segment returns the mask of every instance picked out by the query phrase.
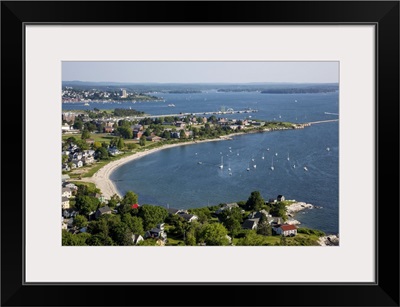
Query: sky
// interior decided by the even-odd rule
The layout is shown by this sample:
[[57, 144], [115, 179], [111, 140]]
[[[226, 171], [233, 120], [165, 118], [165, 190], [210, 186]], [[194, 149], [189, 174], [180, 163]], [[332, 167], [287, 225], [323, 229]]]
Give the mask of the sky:
[[316, 83], [337, 83], [339, 79], [339, 62], [225, 62], [153, 62], [104, 62], [96, 61], [90, 62], [64, 61], [62, 64], [62, 81], [71, 81], [110, 82], [145, 83], [238, 83], [271, 82]]

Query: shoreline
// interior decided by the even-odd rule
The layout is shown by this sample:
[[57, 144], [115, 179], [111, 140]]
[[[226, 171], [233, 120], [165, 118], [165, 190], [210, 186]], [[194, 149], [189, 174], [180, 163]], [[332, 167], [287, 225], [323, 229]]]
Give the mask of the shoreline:
[[106, 199], [110, 199], [115, 193], [122, 198], [123, 196], [118, 191], [115, 185], [110, 178], [111, 173], [116, 169], [121, 166], [127, 163], [138, 159], [144, 157], [148, 155], [165, 149], [188, 145], [203, 143], [208, 142], [229, 140], [233, 136], [240, 135], [240, 133], [234, 133], [236, 134], [225, 135], [215, 139], [210, 139], [195, 141], [191, 141], [173, 144], [168, 144], [155, 148], [135, 153], [129, 156], [109, 163], [105, 165], [101, 168], [91, 177], [85, 177], [78, 181], [86, 182], [90, 182], [95, 184], [97, 188], [99, 188], [101, 192]]

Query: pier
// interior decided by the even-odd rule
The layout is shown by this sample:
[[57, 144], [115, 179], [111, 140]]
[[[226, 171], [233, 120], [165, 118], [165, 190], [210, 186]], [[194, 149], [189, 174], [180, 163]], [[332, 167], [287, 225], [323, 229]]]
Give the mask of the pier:
[[324, 120], [312, 122], [309, 122], [310, 126], [312, 124], [317, 124], [331, 122], [336, 122], [340, 120], [338, 119], [333, 119], [331, 120]]

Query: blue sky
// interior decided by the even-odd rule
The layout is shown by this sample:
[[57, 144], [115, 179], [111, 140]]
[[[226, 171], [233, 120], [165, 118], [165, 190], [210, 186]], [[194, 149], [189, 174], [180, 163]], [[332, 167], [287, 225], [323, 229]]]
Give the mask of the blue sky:
[[81, 81], [102, 82], [162, 83], [241, 83], [264, 82], [283, 82], [306, 83], [329, 83], [338, 82], [339, 78], [339, 62], [218, 62], [123, 62], [74, 62], [62, 62], [62, 81], [69, 81], [77, 80]]

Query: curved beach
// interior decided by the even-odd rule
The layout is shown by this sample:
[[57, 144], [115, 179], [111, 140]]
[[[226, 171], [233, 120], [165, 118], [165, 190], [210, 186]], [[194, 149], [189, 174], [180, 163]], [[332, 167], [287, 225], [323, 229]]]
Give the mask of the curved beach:
[[100, 169], [91, 177], [86, 178], [82, 178], [82, 181], [91, 182], [95, 184], [97, 188], [100, 188], [101, 192], [106, 199], [110, 199], [114, 194], [120, 195], [118, 196], [123, 197], [118, 191], [113, 183], [110, 179], [111, 173], [117, 168], [129, 162], [143, 157], [153, 153], [164, 149], [187, 145], [215, 141], [227, 140], [236, 133], [231, 135], [222, 136], [217, 139], [213, 139], [197, 141], [191, 141], [182, 143], [170, 144], [159, 147], [141, 152], [138, 152], [127, 157], [122, 158], [118, 160], [110, 162]]

